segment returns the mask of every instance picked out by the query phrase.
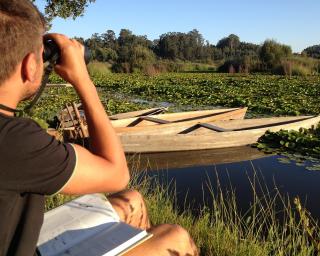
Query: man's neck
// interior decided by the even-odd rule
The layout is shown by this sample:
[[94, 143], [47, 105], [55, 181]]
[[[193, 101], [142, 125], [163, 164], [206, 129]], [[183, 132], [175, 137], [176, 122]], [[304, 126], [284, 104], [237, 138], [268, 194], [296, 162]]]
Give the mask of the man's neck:
[[[6, 82], [0, 85], [0, 104], [1, 104], [12, 109], [16, 109], [20, 101], [20, 94], [18, 90], [18, 87], [20, 86], [16, 85], [13, 81], [6, 81]], [[4, 114], [8, 116], [14, 116], [14, 113], [10, 111], [5, 110], [0, 108], [0, 113]]]
[[1, 103], [0, 104], [0, 113], [5, 115], [8, 116], [12, 117], [16, 114], [14, 113], [20, 112], [18, 111], [14, 108], [8, 106]]
[[[7, 107], [14, 110], [16, 109], [17, 105], [13, 104], [7, 104], [3, 101], [0, 100], [0, 112], [1, 113], [8, 116], [14, 116], [15, 111], [14, 113], [14, 111], [6, 110], [6, 106]], [[4, 107], [1, 106], [2, 104]]]

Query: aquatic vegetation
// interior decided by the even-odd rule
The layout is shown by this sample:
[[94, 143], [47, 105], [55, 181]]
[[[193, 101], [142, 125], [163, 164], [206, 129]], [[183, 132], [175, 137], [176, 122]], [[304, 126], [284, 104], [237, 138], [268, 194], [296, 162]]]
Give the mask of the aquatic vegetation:
[[[319, 100], [320, 92], [320, 76], [295, 77], [291, 77], [264, 75], [234, 75], [210, 73], [169, 73], [151, 77], [137, 74], [102, 74], [92, 77], [95, 85], [109, 92], [119, 92], [125, 95], [132, 95], [145, 100], [164, 101], [181, 105], [190, 105], [195, 107], [204, 106], [226, 106], [230, 107], [239, 106], [247, 106], [253, 113], [280, 115], [319, 114], [320, 104]], [[55, 76], [51, 76], [51, 82], [59, 83], [64, 81]]]
[[307, 159], [320, 158], [320, 123], [316, 126], [309, 129], [302, 128], [298, 131], [292, 131], [283, 130], [276, 132], [272, 132], [268, 131], [260, 138], [255, 146], [260, 149], [266, 152], [283, 153], [291, 153], [292, 156], [297, 158], [301, 157]]

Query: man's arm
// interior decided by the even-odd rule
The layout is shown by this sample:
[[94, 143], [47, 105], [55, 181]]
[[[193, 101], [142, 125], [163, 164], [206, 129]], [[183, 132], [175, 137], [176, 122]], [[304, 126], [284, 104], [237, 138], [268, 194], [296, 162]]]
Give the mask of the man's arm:
[[55, 67], [55, 71], [64, 79], [72, 84], [76, 90], [82, 102], [86, 116], [90, 136], [91, 146], [90, 151], [78, 145], [73, 145], [76, 152], [77, 162], [73, 175], [64, 187], [61, 192], [67, 194], [81, 194], [101, 192], [113, 192], [121, 190], [125, 188], [129, 181], [129, 173], [124, 152], [119, 139], [115, 132], [99, 98], [96, 89], [89, 76], [84, 60], [84, 47], [75, 40], [71, 40], [64, 36], [59, 34], [52, 34], [47, 35], [54, 40], [59, 46], [61, 51], [61, 62]]

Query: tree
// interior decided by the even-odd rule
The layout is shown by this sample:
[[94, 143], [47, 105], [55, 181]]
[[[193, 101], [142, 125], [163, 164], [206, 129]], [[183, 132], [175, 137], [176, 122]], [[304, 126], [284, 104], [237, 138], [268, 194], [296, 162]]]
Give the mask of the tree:
[[206, 59], [208, 55], [208, 50], [203, 37], [198, 30], [195, 29], [187, 33], [174, 32], [168, 33], [161, 35], [159, 40], [155, 41], [156, 45], [154, 47], [155, 51], [159, 57], [164, 58], [175, 60], [179, 59], [182, 60], [197, 61]]
[[261, 47], [260, 52], [260, 57], [261, 61], [265, 64], [267, 69], [272, 69], [281, 64], [281, 61], [291, 56], [292, 55], [292, 51], [291, 47], [286, 45], [280, 44], [273, 40], [266, 40]]
[[144, 71], [147, 67], [154, 64], [155, 60], [155, 56], [153, 52], [149, 49], [143, 46], [139, 45], [137, 46], [135, 46], [132, 50], [130, 56], [129, 64], [130, 64], [131, 71], [136, 71], [136, 70], [140, 71]]
[[[67, 0], [69, 1], [63, 0], [42, 0], [46, 2], [45, 10], [45, 14], [48, 21], [50, 21], [54, 18], [56, 17], [60, 17], [65, 19], [70, 17], [74, 19], [79, 16], [83, 16], [86, 7], [87, 7], [89, 3], [92, 3], [96, 1], [94, 0]], [[35, 0], [30, 1], [35, 2]]]
[[97, 61], [104, 62], [109, 62], [116, 61], [118, 57], [117, 53], [112, 49], [110, 48], [104, 48], [98, 47], [95, 51], [95, 58]]
[[81, 44], [85, 44], [85, 39], [81, 37], [73, 37], [73, 39], [74, 39], [81, 43]]
[[216, 47], [221, 49], [228, 48], [231, 50], [233, 50], [237, 49], [240, 45], [240, 40], [238, 36], [234, 34], [230, 34], [229, 36], [222, 39], [218, 42]]
[[302, 54], [304, 54], [309, 57], [316, 58], [320, 59], [320, 45], [315, 45], [310, 47], [309, 47], [303, 50]]
[[102, 40], [103, 42], [103, 46], [106, 48], [110, 48], [114, 50], [116, 50], [117, 46], [117, 40], [115, 32], [112, 30], [107, 30], [107, 32], [101, 35]]
[[116, 72], [123, 72], [127, 73], [131, 72], [144, 71], [150, 66], [154, 64], [156, 59], [155, 55], [152, 50], [142, 45], [139, 45], [139, 44], [132, 47], [126, 46], [119, 48], [119, 54], [122, 55], [118, 57], [117, 61], [113, 66], [113, 70]]

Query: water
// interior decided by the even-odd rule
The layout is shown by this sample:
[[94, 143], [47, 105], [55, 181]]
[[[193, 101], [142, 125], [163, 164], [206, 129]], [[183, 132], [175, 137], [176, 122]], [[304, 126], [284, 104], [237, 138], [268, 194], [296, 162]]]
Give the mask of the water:
[[[320, 171], [312, 171], [307, 169], [319, 163], [314, 163], [307, 161], [302, 165], [288, 159], [282, 156], [272, 156], [264, 155], [255, 149], [251, 149], [246, 147], [235, 148], [223, 153], [218, 154], [219, 150], [208, 153], [203, 152], [200, 155], [175, 155], [172, 159], [168, 153], [164, 156], [158, 155], [140, 156], [141, 169], [148, 169], [147, 175], [151, 177], [156, 177], [161, 184], [174, 184], [176, 189], [178, 205], [182, 208], [186, 202], [191, 203], [193, 209], [197, 209], [205, 204], [210, 206], [211, 200], [210, 190], [216, 193], [218, 181], [224, 193], [231, 190], [235, 191], [237, 204], [240, 210], [244, 211], [248, 210], [253, 199], [252, 181], [256, 181], [256, 189], [259, 194], [274, 194], [277, 189], [283, 195], [287, 195], [292, 199], [297, 196], [311, 213], [314, 218], [320, 219], [320, 206], [319, 202], [320, 188]], [[189, 161], [194, 156], [194, 161]]]

